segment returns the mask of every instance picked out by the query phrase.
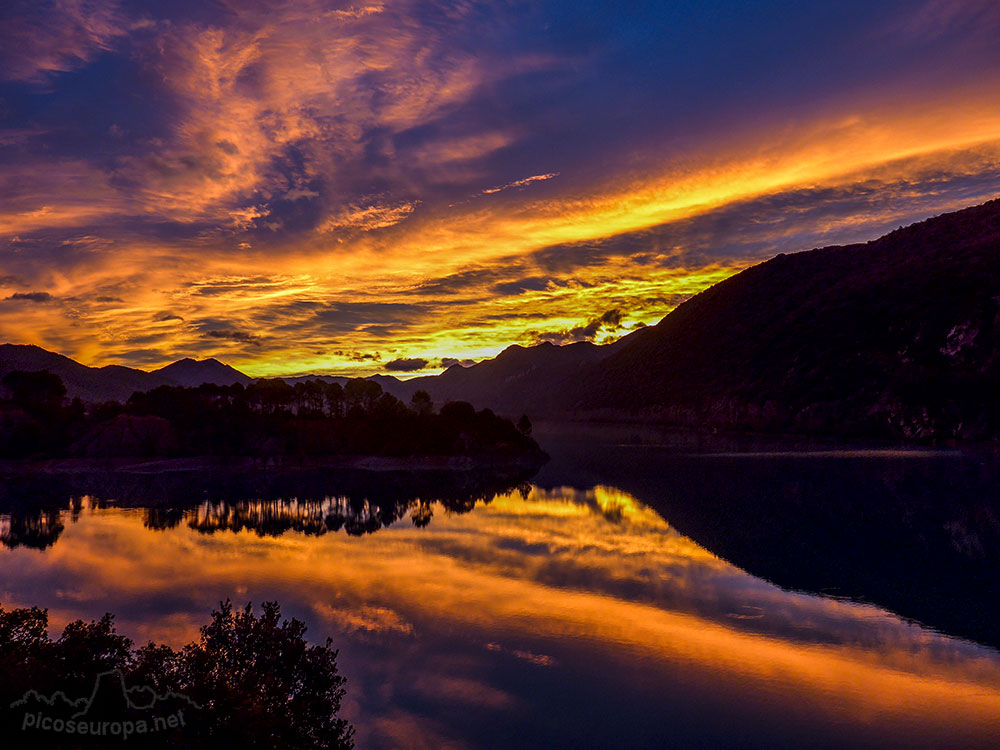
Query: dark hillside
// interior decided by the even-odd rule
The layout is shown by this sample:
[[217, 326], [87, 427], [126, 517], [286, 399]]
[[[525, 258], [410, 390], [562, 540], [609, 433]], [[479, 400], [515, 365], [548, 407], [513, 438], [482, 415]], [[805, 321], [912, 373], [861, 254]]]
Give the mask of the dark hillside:
[[998, 335], [1000, 331], [1000, 200], [939, 217], [894, 232], [873, 242], [780, 256], [746, 270], [697, 295], [581, 377], [562, 405], [576, 411], [643, 414], [678, 424], [913, 437], [959, 437], [976, 439], [1000, 434]]
[[402, 384], [410, 388], [427, 390], [436, 401], [464, 400], [491, 408], [508, 417], [515, 417], [522, 413], [542, 414], [549, 413], [558, 397], [583, 369], [604, 359], [625, 343], [624, 339], [616, 344], [600, 346], [584, 341], [558, 347], [548, 342], [529, 347], [517, 345], [510, 346], [494, 358], [466, 367], [454, 365], [440, 375], [413, 379]]

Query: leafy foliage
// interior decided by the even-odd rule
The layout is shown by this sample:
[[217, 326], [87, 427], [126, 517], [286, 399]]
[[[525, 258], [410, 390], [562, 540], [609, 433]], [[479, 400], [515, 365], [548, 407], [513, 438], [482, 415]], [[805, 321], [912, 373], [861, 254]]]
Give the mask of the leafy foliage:
[[[46, 697], [60, 691], [70, 699], [89, 697], [99, 674], [119, 669], [127, 685], [150, 690], [157, 696], [178, 695], [197, 709], [188, 711], [186, 725], [165, 735], [143, 737], [143, 746], [290, 748], [353, 748], [353, 728], [338, 715], [345, 692], [345, 679], [338, 673], [336, 652], [328, 639], [324, 645], [311, 645], [305, 640], [306, 625], [295, 619], [283, 620], [277, 602], [265, 602], [258, 616], [250, 605], [236, 611], [228, 600], [212, 613], [212, 622], [202, 628], [200, 640], [178, 651], [151, 643], [134, 650], [131, 640], [117, 633], [110, 613], [94, 622], [72, 621], [56, 641], [48, 638], [48, 611], [39, 608], [6, 610], [0, 607], [0, 702], [7, 707], [30, 691]], [[23, 736], [19, 727], [5, 727], [7, 737]], [[61, 746], [78, 747], [80, 737]]]

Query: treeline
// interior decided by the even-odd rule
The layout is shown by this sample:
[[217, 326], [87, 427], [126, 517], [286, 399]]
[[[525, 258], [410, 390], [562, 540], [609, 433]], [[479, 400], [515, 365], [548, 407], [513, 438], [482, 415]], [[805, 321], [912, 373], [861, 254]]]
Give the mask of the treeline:
[[195, 388], [163, 386], [147, 392], [133, 394], [129, 401], [87, 405], [76, 399], [67, 402], [61, 378], [46, 371], [30, 372], [14, 371], [4, 376], [0, 412], [0, 456], [7, 458], [45, 457], [208, 456], [437, 456], [516, 457], [541, 453], [530, 434], [531, 425], [525, 416], [516, 425], [486, 409], [478, 411], [467, 402], [450, 402], [437, 411], [429, 394], [419, 390], [408, 405], [384, 391], [376, 381], [352, 379], [344, 385], [315, 380], [290, 385], [279, 379], [256, 381], [248, 386], [204, 384]]

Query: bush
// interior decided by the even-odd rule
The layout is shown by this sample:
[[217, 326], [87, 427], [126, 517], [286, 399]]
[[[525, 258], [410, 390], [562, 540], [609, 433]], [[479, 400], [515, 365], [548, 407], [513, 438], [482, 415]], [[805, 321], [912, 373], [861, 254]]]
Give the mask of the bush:
[[24, 728], [28, 716], [54, 716], [63, 721], [143, 722], [168, 713], [183, 713], [183, 725], [141, 737], [142, 747], [228, 748], [353, 748], [353, 728], [339, 716], [345, 680], [337, 670], [337, 654], [329, 640], [323, 645], [310, 645], [305, 639], [305, 624], [295, 619], [283, 620], [277, 602], [264, 603], [258, 617], [250, 605], [236, 612], [228, 600], [212, 613], [212, 622], [202, 628], [200, 640], [178, 651], [151, 643], [135, 651], [131, 640], [115, 632], [113, 617], [109, 614], [94, 622], [71, 622], [55, 642], [48, 637], [48, 611], [39, 608], [5, 610], [0, 606], [0, 700], [12, 710], [4, 712], [5, 737], [48, 747], [89, 747], [110, 744], [106, 737], [96, 738]]

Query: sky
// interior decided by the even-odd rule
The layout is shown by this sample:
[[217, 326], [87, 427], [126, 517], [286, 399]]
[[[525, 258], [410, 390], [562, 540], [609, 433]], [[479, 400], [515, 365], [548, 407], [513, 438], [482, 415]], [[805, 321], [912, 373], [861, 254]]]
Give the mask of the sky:
[[774, 254], [874, 238], [898, 226], [1000, 196], [1000, 5], [993, 0], [758, 2], [701, 0], [621, 3], [270, 0], [11, 0], [0, 6], [0, 341], [40, 345], [94, 366], [119, 363], [150, 370], [182, 357], [216, 357], [254, 376], [310, 373], [411, 375], [492, 356], [512, 344], [606, 342], [656, 322], [691, 294]]

